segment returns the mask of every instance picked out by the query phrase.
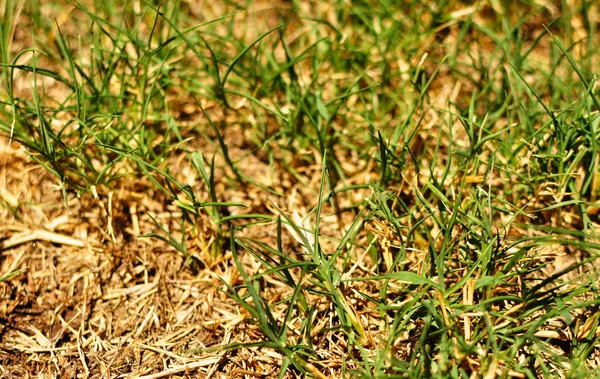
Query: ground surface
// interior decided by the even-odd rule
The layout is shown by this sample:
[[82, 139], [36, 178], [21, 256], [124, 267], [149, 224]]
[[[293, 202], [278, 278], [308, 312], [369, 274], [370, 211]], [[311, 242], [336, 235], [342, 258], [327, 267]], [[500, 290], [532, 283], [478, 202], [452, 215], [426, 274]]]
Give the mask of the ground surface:
[[599, 7], [590, 1], [432, 2], [423, 1], [269, 2], [138, 1], [28, 2], [10, 0], [1, 11], [0, 166], [0, 377], [5, 378], [378, 377], [597, 377], [600, 369], [599, 214], [600, 104], [597, 87]]

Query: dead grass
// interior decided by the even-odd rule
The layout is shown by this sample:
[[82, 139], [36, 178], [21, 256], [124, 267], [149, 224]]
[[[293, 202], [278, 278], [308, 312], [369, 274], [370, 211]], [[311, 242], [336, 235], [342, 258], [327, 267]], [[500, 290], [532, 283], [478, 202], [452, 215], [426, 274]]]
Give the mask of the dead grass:
[[[343, 57], [317, 65], [306, 58], [280, 76], [283, 88], [261, 96], [259, 84], [249, 96], [227, 94], [228, 108], [218, 96], [196, 99], [215, 85], [214, 78], [191, 51], [173, 57], [170, 64], [182, 71], [164, 76], [181, 84], [162, 93], [164, 104], [149, 102], [146, 111], [131, 99], [131, 114], [97, 116], [121, 121], [133, 133], [114, 136], [115, 146], [146, 149], [145, 160], [190, 187], [201, 201], [210, 201], [210, 191], [190, 162], [190, 151], [214, 159], [214, 189], [220, 201], [246, 204], [224, 207], [223, 217], [246, 215], [218, 225], [207, 207], [190, 214], [156, 185], [176, 187], [157, 170], [144, 174], [139, 163], [95, 144], [83, 148], [97, 172], [110, 165], [111, 180], [91, 185], [84, 175], [94, 171], [71, 156], [61, 157], [69, 188], [26, 153], [22, 144], [5, 135], [0, 145], [0, 273], [17, 273], [0, 284], [0, 378], [70, 378], [311, 377], [324, 378], [366, 376], [370, 369], [380, 375], [400, 375], [402, 365], [427, 374], [437, 363], [438, 375], [482, 377], [526, 377], [525, 373], [565, 375], [579, 363], [591, 371], [600, 367], [598, 299], [598, 218], [595, 179], [582, 211], [574, 200], [583, 189], [582, 178], [569, 187], [566, 177], [586, 174], [583, 164], [570, 166], [568, 171], [542, 177], [554, 161], [543, 145], [511, 133], [513, 109], [537, 103], [513, 104], [487, 128], [483, 120], [511, 94], [488, 89], [486, 80], [500, 88], [515, 77], [501, 52], [515, 53], [476, 28], [461, 36], [465, 18], [503, 34], [502, 15], [495, 2], [474, 9], [457, 2], [448, 9], [447, 23], [437, 25], [423, 14], [397, 14], [408, 30], [413, 25], [424, 37], [383, 53], [374, 35], [356, 33], [364, 22], [355, 14], [345, 17], [335, 6], [312, 2], [272, 4], [260, 1], [234, 17], [240, 27], [216, 26], [210, 41], [231, 55], [266, 30], [286, 21], [288, 48], [295, 52], [315, 43], [320, 35], [336, 41], [325, 54]], [[330, 268], [339, 275], [332, 289], [320, 278], [299, 230], [281, 228], [281, 220], [296, 213], [319, 225], [319, 244], [325, 258], [341, 252]], [[549, 35], [534, 43], [559, 10], [549, 5], [523, 24], [525, 45], [535, 47], [530, 59], [543, 66], [556, 51]], [[341, 111], [323, 122], [313, 102], [329, 103], [357, 79], [362, 89], [376, 82], [394, 93], [378, 92], [371, 97], [358, 93], [348, 96]], [[56, 29], [44, 29], [31, 13], [24, 12], [13, 36], [13, 53], [33, 44], [26, 27], [39, 32], [47, 47], [57, 43]], [[55, 16], [63, 34], [75, 37], [82, 33], [70, 19], [86, 17], [75, 6], [62, 4], [59, 8], [41, 7], [42, 17]], [[48, 110], [71, 102], [64, 83], [47, 77], [33, 89], [44, 94]], [[197, 15], [191, 2], [182, 2], [181, 7], [197, 23], [233, 12], [235, 7], [214, 3]], [[23, 104], [34, 101], [30, 73], [17, 72], [13, 95]], [[263, 323], [253, 310], [265, 308], [272, 319], [266, 321], [282, 329], [282, 347], [266, 336]], [[475, 145], [474, 136], [503, 131], [498, 138], [481, 142], [469, 161], [454, 163]], [[390, 159], [405, 156], [400, 169], [382, 167], [381, 147], [387, 143]], [[152, 233], [167, 233], [185, 246], [185, 253], [159, 239], [142, 237]], [[55, 129], [70, 125], [75, 111], [58, 111], [53, 117]], [[578, 343], [590, 345], [584, 362], [568, 361]], [[301, 366], [280, 370], [288, 357], [284, 346], [293, 350]], [[38, 65], [61, 73], [60, 60], [40, 57]], [[244, 91], [243, 74], [232, 73], [228, 89]], [[318, 207], [325, 169], [331, 198]], [[578, 38], [589, 38], [578, 15], [571, 21]], [[61, 142], [73, 150], [82, 144], [75, 131]], [[292, 119], [294, 112], [307, 112], [291, 126], [265, 108]], [[285, 61], [287, 52], [281, 45], [273, 44], [273, 59]], [[543, 74], [527, 71], [523, 79], [533, 87]], [[405, 272], [427, 279], [426, 284], [406, 282]], [[221, 255], [210, 254], [221, 233], [224, 237]], [[149, 15], [138, 30], [140, 36], [150, 36]], [[130, 99], [142, 98], [145, 90], [131, 85]], [[289, 100], [296, 89], [305, 96], [301, 105]], [[120, 67], [114, 72], [134, 78], [134, 69]], [[573, 56], [586, 57], [591, 54], [582, 43]], [[173, 137], [170, 121], [178, 125], [181, 141]], [[228, 163], [229, 158], [245, 176], [242, 181]], [[481, 264], [483, 252], [494, 252], [487, 265]], [[123, 93], [128, 83], [113, 83], [117, 93]], [[318, 27], [305, 17], [312, 14], [321, 17]], [[324, 134], [311, 123], [310, 117], [319, 118]], [[377, 131], [384, 131], [387, 140], [376, 144]], [[476, 91], [490, 92], [484, 99], [473, 100]], [[465, 123], [473, 121], [477, 130], [471, 135]], [[123, 49], [123, 53], [141, 60], [141, 54]], [[448, 254], [442, 264], [435, 261], [436, 254]], [[166, 103], [173, 119], [162, 118]], [[554, 298], [559, 298], [566, 310], [560, 313]], [[327, 78], [314, 90], [315, 77]], [[457, 213], [461, 221], [443, 224]], [[148, 142], [141, 139], [141, 129], [148, 130]], [[228, 155], [216, 142], [222, 136]], [[553, 74], [567, 76], [563, 65]], [[386, 30], [387, 19], [373, 29]], [[192, 96], [182, 89], [199, 87]], [[32, 131], [40, 129], [32, 114]], [[564, 96], [578, 90], [566, 87]], [[316, 90], [320, 97], [305, 99]], [[20, 59], [29, 65], [31, 54]], [[174, 189], [183, 200], [183, 188]], [[552, 92], [540, 95], [550, 101]]]

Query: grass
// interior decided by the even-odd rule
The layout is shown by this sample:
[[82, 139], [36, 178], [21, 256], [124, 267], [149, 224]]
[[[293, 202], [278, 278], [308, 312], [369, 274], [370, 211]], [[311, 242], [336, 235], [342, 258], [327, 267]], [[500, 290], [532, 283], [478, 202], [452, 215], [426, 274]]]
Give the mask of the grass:
[[[276, 7], [267, 2], [215, 2], [194, 6], [184, 1], [24, 2], [5, 1], [0, 32], [0, 131], [4, 137], [0, 218], [4, 260], [0, 273], [3, 290], [2, 366], [5, 373], [102, 376], [135, 375], [249, 375], [388, 378], [401, 377], [596, 377], [600, 368], [598, 275], [600, 102], [596, 83], [598, 7], [592, 2], [478, 1], [474, 6], [453, 1], [282, 2]], [[21, 241], [22, 234], [40, 229], [56, 233]], [[84, 249], [60, 239], [57, 234], [85, 241]]]

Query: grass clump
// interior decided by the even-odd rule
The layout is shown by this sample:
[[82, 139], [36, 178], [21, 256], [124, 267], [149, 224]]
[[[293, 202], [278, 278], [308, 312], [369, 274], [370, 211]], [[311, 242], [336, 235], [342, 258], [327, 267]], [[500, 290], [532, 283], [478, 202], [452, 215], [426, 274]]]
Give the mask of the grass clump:
[[[592, 377], [598, 373], [598, 287], [598, 133], [600, 104], [596, 85], [598, 8], [590, 1], [572, 7], [552, 3], [428, 1], [327, 3], [290, 1], [273, 8], [267, 1], [206, 3], [201, 14], [189, 2], [56, 2], [52, 4], [6, 2], [0, 33], [2, 65], [0, 130], [6, 138], [0, 218], [7, 225], [0, 248], [9, 254], [0, 281], [15, 294], [1, 316], [8, 321], [1, 335], [7, 368], [67, 375], [176, 375], [193, 370], [203, 374], [333, 377]], [[28, 329], [19, 327], [23, 312], [35, 308], [38, 313]], [[42, 286], [26, 273], [34, 266]], [[54, 358], [70, 368], [55, 370]], [[21, 367], [24, 354], [36, 357]], [[25, 293], [36, 294], [38, 306]], [[57, 308], [49, 299], [65, 301]]]

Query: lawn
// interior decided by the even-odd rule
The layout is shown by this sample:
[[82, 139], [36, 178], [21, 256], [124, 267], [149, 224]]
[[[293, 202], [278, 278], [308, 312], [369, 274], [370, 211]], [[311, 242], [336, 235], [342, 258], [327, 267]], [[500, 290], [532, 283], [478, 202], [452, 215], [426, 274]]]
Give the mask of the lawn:
[[600, 374], [600, 91], [596, 80], [600, 63], [600, 5], [586, 0], [391, 1], [387, 0], [306, 1], [5, 0], [0, 8], [0, 378], [301, 378], [597, 378]]

